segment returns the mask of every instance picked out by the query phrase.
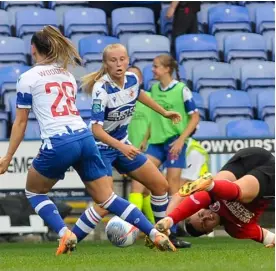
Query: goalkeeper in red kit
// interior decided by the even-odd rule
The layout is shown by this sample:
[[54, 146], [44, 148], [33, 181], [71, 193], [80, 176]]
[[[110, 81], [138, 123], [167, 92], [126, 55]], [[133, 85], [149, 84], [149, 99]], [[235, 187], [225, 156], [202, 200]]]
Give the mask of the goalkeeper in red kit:
[[239, 151], [232, 157], [214, 178], [208, 173], [194, 182], [186, 183], [173, 198], [167, 210], [167, 216], [156, 224], [157, 229], [165, 232], [175, 224], [185, 219], [186, 231], [192, 236], [197, 237], [212, 232], [216, 226], [222, 225], [230, 236], [240, 239], [250, 239], [262, 243], [269, 248], [275, 246], [275, 234], [261, 227], [258, 223], [259, 218], [271, 202], [275, 197], [275, 157], [269, 152], [261, 148], [251, 147]]

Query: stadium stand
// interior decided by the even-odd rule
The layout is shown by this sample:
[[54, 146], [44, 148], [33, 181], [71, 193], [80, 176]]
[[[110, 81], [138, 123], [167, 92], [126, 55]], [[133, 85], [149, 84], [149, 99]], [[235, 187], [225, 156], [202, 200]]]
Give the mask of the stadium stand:
[[256, 9], [255, 16], [256, 22], [255, 20], [256, 28], [256, 33], [263, 34], [267, 32], [273, 31], [274, 33], [275, 29], [275, 7], [273, 4], [267, 5], [268, 4], [260, 6]]
[[254, 117], [253, 110], [248, 94], [246, 92], [231, 90], [221, 90], [210, 94], [209, 99], [209, 116], [210, 120], [215, 121], [219, 126], [222, 134], [225, 135], [225, 127], [230, 121], [234, 119], [238, 120], [245, 119], [251, 119]]
[[224, 46], [224, 61], [231, 63], [237, 60], [246, 60], [250, 59], [267, 60], [266, 48], [264, 39], [261, 35], [250, 33], [238, 33], [229, 36], [225, 39]]
[[25, 49], [24, 41], [18, 38], [2, 36], [1, 38], [0, 36], [0, 66], [8, 65], [12, 65], [20, 63], [21, 64], [27, 64], [26, 50]]
[[30, 67], [28, 66], [16, 65], [12, 65], [14, 66], [0, 67], [0, 102], [5, 105], [5, 110], [10, 113], [9, 101], [9, 97], [16, 92], [16, 83], [20, 75], [26, 71], [30, 69]]
[[[275, 61], [275, 6], [273, 2], [253, 2], [247, 1], [233, 2], [203, 2], [198, 16], [199, 34], [184, 35], [177, 38], [175, 46], [181, 81], [185, 82], [193, 92], [195, 100], [200, 112], [201, 120], [208, 121], [213, 120], [210, 125], [218, 127], [221, 136], [228, 136], [225, 126], [230, 120], [241, 120], [247, 118], [262, 120], [269, 125], [270, 135], [274, 135], [275, 119], [274, 101], [275, 91], [275, 63], [269, 61]], [[96, 8], [93, 3], [86, 1], [52, 1], [48, 2], [38, 1], [2, 1], [0, 12], [0, 108], [5, 109], [0, 112], [1, 138], [6, 137], [9, 133], [10, 124], [13, 119], [10, 115], [10, 100], [14, 99], [15, 84], [18, 76], [32, 65], [30, 57], [30, 41], [32, 33], [40, 29], [46, 24], [58, 26], [68, 38], [72, 40], [78, 49], [83, 59], [83, 67], [68, 68], [74, 75], [80, 88], [80, 77], [101, 67], [102, 63], [102, 52], [105, 46], [111, 43], [122, 43], [126, 45], [130, 58], [130, 64], [138, 66], [143, 71], [144, 87], [147, 91], [155, 81], [151, 69], [152, 60], [159, 54], [170, 54], [170, 36], [172, 25], [172, 19], [168, 20], [166, 16], [168, 5], [163, 2], [158, 13], [152, 11], [147, 4], [121, 8], [118, 4], [113, 11]], [[237, 107], [241, 99], [247, 106], [248, 114], [232, 114], [236, 107], [215, 108], [218, 98], [221, 93], [231, 94], [231, 98], [224, 99], [226, 103], [234, 100]], [[77, 101], [84, 119], [88, 120], [89, 101], [80, 90]], [[29, 129], [33, 128], [37, 131], [37, 124], [31, 115], [30, 120], [31, 124]], [[27, 132], [26, 137], [38, 135]], [[229, 112], [221, 118], [220, 113]], [[225, 104], [220, 102], [221, 107]]]
[[194, 135], [194, 138], [199, 139], [215, 138], [219, 138], [222, 136], [221, 133], [221, 132], [217, 123], [210, 121], [200, 121], [200, 122]]
[[15, 21], [16, 13], [22, 10], [25, 10], [31, 8], [43, 8], [44, 6], [43, 1], [2, 1], [1, 5], [2, 9], [6, 10], [9, 14], [10, 24], [13, 26], [15, 26]]
[[79, 40], [84, 37], [95, 34], [98, 35], [108, 35], [108, 29], [106, 15], [104, 11], [100, 9], [92, 8], [84, 8], [81, 7], [66, 11], [64, 14], [64, 34], [73, 41], [76, 47], [78, 47]]
[[170, 52], [170, 42], [168, 38], [160, 35], [136, 35], [128, 39], [127, 47], [130, 59], [130, 63], [137, 66], [142, 70], [147, 65], [151, 63], [155, 57], [161, 54], [169, 54]]
[[155, 23], [154, 14], [152, 10], [148, 8], [138, 7], [131, 7], [129, 8], [120, 8], [113, 10], [111, 15], [112, 25], [112, 35], [117, 37], [120, 39], [121, 43], [126, 45], [129, 38], [134, 35], [141, 34], [156, 34], [156, 28]]
[[83, 93], [81, 93], [77, 95], [76, 100], [76, 105], [79, 111], [81, 116], [86, 123], [89, 124], [91, 116], [91, 97]]
[[6, 112], [2, 112], [4, 111], [0, 110], [0, 139], [6, 139], [7, 137], [7, 131], [8, 117], [8, 113]]
[[8, 15], [8, 12], [4, 11], [5, 10], [0, 10], [0, 33], [1, 37], [3, 34], [3, 36], [5, 35], [10, 36], [11, 34], [11, 30], [10, 23]]
[[119, 43], [119, 41], [117, 38], [108, 36], [97, 36], [93, 35], [80, 39], [79, 44], [79, 51], [80, 55], [83, 59], [84, 64], [88, 71], [91, 72], [96, 70], [101, 66], [102, 60], [102, 53], [105, 47], [110, 44], [115, 43]]
[[16, 22], [16, 35], [24, 40], [25, 44], [26, 52], [30, 54], [31, 36], [32, 38], [33, 33], [41, 29], [44, 25], [48, 25], [57, 26], [57, 21], [56, 14], [54, 11], [46, 9], [40, 8], [27, 8], [29, 9], [17, 11], [16, 14], [15, 18]]
[[213, 62], [215, 63], [207, 63], [199, 65], [194, 67], [193, 72], [193, 90], [199, 92], [202, 96], [205, 107], [208, 107], [209, 95], [214, 92], [219, 90], [230, 89], [236, 89], [236, 81], [233, 74], [232, 69], [230, 64], [224, 63], [219, 63]]
[[156, 82], [158, 82], [153, 78], [152, 65], [148, 65], [144, 67], [143, 72], [143, 79], [144, 89], [146, 90], [150, 90], [151, 86]]
[[167, 18], [166, 15], [168, 8], [169, 7], [164, 7], [166, 8], [162, 8], [160, 14], [160, 30], [161, 34], [165, 36], [170, 37], [172, 29], [172, 23], [173, 19], [172, 18], [170, 19]]
[[54, 10], [55, 11], [58, 22], [58, 24], [60, 27], [63, 23], [64, 17], [64, 13], [75, 8], [80, 7], [87, 7], [88, 5], [88, 1], [50, 1], [49, 4], [49, 8]]
[[261, 92], [269, 90], [273, 90], [275, 94], [275, 63], [266, 61], [267, 62], [255, 62], [248, 64], [244, 65], [241, 69], [241, 89], [247, 91], [251, 99], [252, 104], [255, 108], [256, 106], [257, 96], [259, 92]]
[[194, 100], [200, 115], [200, 119], [203, 121], [207, 120], [206, 119], [206, 107], [205, 107], [203, 99], [199, 93], [193, 92], [193, 98]]
[[218, 61], [218, 56], [216, 39], [213, 36], [205, 34], [185, 34], [187, 35], [182, 35], [176, 38], [175, 51], [176, 49], [176, 58], [179, 64], [185, 61], [195, 60], [199, 61], [203, 60]]
[[257, 120], [238, 120], [236, 121], [232, 121], [227, 124], [226, 129], [226, 135], [227, 137], [236, 138], [263, 138], [270, 137], [271, 135], [268, 125], [263, 121]]

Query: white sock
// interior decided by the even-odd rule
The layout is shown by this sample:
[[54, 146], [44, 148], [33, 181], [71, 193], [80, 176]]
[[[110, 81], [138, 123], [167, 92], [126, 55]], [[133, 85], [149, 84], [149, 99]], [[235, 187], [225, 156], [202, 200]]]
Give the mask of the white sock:
[[68, 228], [67, 227], [63, 227], [59, 232], [58, 234], [60, 238], [63, 237], [63, 236], [67, 230]]
[[150, 239], [154, 242], [155, 241], [155, 237], [158, 232], [155, 228], [153, 228], [150, 233], [149, 236]]
[[209, 186], [210, 187], [206, 188], [206, 191], [210, 191], [214, 188], [215, 184], [214, 180]]

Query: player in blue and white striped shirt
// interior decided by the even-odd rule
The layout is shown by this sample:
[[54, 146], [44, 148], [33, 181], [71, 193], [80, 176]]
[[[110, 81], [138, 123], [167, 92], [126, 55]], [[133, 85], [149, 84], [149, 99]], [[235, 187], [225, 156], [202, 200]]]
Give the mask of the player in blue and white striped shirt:
[[[112, 168], [113, 166], [121, 173], [127, 174], [147, 187], [151, 192], [151, 202], [156, 221], [160, 220], [165, 214], [168, 203], [168, 198], [167, 194], [168, 186], [167, 182], [155, 165], [151, 162], [135, 147], [128, 141], [127, 128], [134, 110], [136, 101], [138, 100], [165, 117], [170, 119], [174, 122], [179, 122], [181, 118], [179, 114], [171, 111], [167, 111], [160, 106], [139, 89], [139, 81], [135, 74], [130, 72], [126, 72], [129, 62], [126, 48], [120, 44], [113, 44], [106, 47], [103, 53], [103, 65], [100, 71], [87, 75], [84, 79], [83, 87], [88, 93], [92, 93], [92, 115], [91, 119], [92, 131], [96, 139], [103, 160], [110, 176], [110, 184], [112, 184]], [[84, 238], [88, 232], [84, 222], [87, 221], [85, 215], [79, 219], [73, 229], [79, 240]], [[99, 220], [107, 212], [95, 207], [93, 213]], [[95, 223], [89, 226], [91, 229], [95, 227]]]

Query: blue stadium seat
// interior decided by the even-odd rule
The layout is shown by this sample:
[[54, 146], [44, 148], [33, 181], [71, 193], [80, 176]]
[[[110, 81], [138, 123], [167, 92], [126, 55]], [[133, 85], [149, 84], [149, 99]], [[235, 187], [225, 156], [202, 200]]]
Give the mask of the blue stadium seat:
[[[208, 22], [208, 12], [211, 8], [216, 7], [221, 5], [225, 6], [226, 4], [224, 2], [218, 3], [220, 2], [201, 2], [200, 12], [198, 12], [198, 18], [200, 18], [200, 28], [202, 28], [202, 30], [207, 30]], [[209, 31], [205, 31], [203, 32], [207, 32]]]
[[80, 111], [80, 115], [86, 123], [88, 125], [91, 119], [91, 97], [86, 94], [82, 93], [79, 93], [76, 98], [76, 108], [77, 106], [79, 113]]
[[197, 14], [197, 19], [198, 33], [200, 34], [204, 34], [205, 32], [205, 27], [203, 22], [202, 15], [201, 11], [198, 11]]
[[275, 87], [275, 63], [273, 62], [263, 61], [265, 62], [258, 62], [254, 63], [254, 65], [251, 63], [244, 65], [241, 70], [241, 75], [242, 89], [245, 90], [256, 87], [262, 87], [266, 88], [267, 87], [272, 88], [270, 87]]
[[16, 34], [18, 37], [22, 37], [25, 35], [33, 34], [35, 32], [40, 30], [46, 25], [50, 25], [57, 26], [57, 20], [55, 12], [51, 10], [38, 8], [29, 8], [31, 9], [22, 10], [17, 12], [16, 15]]
[[234, 34], [229, 36], [225, 39], [224, 48], [224, 61], [227, 62], [231, 62], [235, 60], [244, 59], [250, 59], [267, 60], [266, 46], [265, 43], [264, 39], [261, 35], [249, 33], [237, 33], [239, 34]]
[[203, 65], [206, 64], [211, 64], [215, 62], [215, 61], [210, 60], [206, 59], [199, 61], [189, 61], [183, 62], [180, 66], [183, 70], [184, 73], [185, 71], [185, 77], [186, 83], [187, 81], [189, 85], [192, 85], [193, 73], [193, 69], [197, 66]]
[[78, 48], [78, 43], [80, 39], [88, 35], [94, 34], [101, 35], [108, 35], [108, 30], [107, 26], [106, 15], [104, 11], [100, 9], [94, 8], [84, 8], [78, 7], [67, 11], [64, 15], [64, 31], [65, 35], [71, 39]]
[[236, 89], [236, 83], [232, 70], [231, 65], [224, 63], [212, 62], [214, 63], [207, 63], [200, 65], [194, 67], [193, 72], [193, 90], [195, 91], [199, 91], [205, 88], [223, 88]]
[[257, 97], [257, 104], [258, 114], [258, 118], [262, 120], [265, 120], [265, 118], [271, 115], [274, 115], [275, 117], [275, 91], [263, 91], [265, 92], [260, 92]]
[[143, 70], [143, 79], [144, 89], [146, 90], [150, 90], [151, 86], [158, 81], [154, 79], [154, 76], [152, 70], [152, 65], [150, 64], [146, 66], [145, 66]]
[[275, 5], [271, 3], [270, 5], [264, 5], [256, 9], [256, 33], [263, 34], [264, 32], [271, 31], [275, 31]]
[[[40, 128], [35, 116], [33, 112], [31, 110], [28, 117], [28, 121], [24, 137], [24, 139], [40, 139]], [[15, 119], [16, 115], [16, 95], [14, 92], [13, 94], [10, 98], [9, 101], [11, 112], [11, 122], [13, 123]]]
[[4, 67], [0, 68], [0, 103], [2, 102], [5, 106], [6, 111], [10, 112], [9, 104], [8, 100], [9, 102], [10, 93], [16, 91], [16, 84], [18, 79], [20, 75], [31, 68], [32, 67], [27, 66], [15, 65], [13, 66]]
[[14, 26], [15, 25], [15, 21], [16, 13], [22, 10], [25, 10], [31, 8], [43, 8], [44, 6], [44, 1], [2, 1], [2, 8], [6, 10], [9, 14], [9, 16], [10, 24]]
[[226, 5], [222, 6], [219, 6], [211, 8], [208, 12], [209, 28], [209, 33], [213, 35], [214, 35], [219, 32], [230, 31], [237, 31], [251, 32], [251, 26], [247, 9], [245, 7], [230, 5]]
[[37, 140], [41, 138], [40, 135], [40, 129], [39, 124], [34, 115], [31, 111], [29, 114], [29, 116], [28, 121], [24, 137], [24, 139], [32, 139]]
[[160, 35], [138, 35], [130, 38], [128, 41], [127, 47], [131, 65], [136, 65], [142, 70], [147, 65], [152, 63], [153, 59], [157, 56], [161, 54], [169, 54], [170, 52], [170, 42], [168, 38]]
[[6, 112], [0, 111], [0, 139], [6, 139], [7, 137], [7, 128], [8, 118], [8, 114]]
[[43, 7], [44, 5], [43, 1], [2, 1], [1, 6], [2, 9], [9, 10], [15, 7], [32, 7], [34, 6], [39, 7]]
[[88, 7], [89, 5], [89, 1], [50, 1], [49, 4], [49, 8], [54, 9], [57, 17], [58, 23], [58, 25], [62, 25], [63, 23], [64, 13], [75, 8], [82, 7]]
[[275, 38], [273, 38], [272, 41], [272, 61], [276, 62], [275, 61]]
[[[100, 36], [102, 35], [97, 36], [93, 35], [94, 36], [90, 36], [80, 39], [79, 44], [79, 51], [80, 55], [83, 59], [84, 63], [87, 67], [88, 64], [93, 65], [101, 66], [102, 60], [102, 53], [104, 49], [107, 45], [115, 43], [119, 43], [119, 41], [117, 38], [108, 36]], [[92, 70], [92, 67], [90, 67], [90, 70]]]
[[266, 122], [269, 127], [270, 133], [274, 138], [275, 136], [275, 115], [270, 115], [266, 117], [264, 121]]
[[188, 82], [185, 68], [183, 68], [185, 67], [180, 65], [178, 66], [179, 72], [178, 70], [179, 76], [180, 81], [186, 83], [184, 84], [188, 84]]
[[217, 123], [209, 121], [200, 121], [197, 129], [194, 135], [193, 134], [193, 138], [198, 139], [206, 139], [210, 138], [212, 139], [221, 137], [221, 132]]
[[176, 37], [176, 43], [175, 41], [176, 58], [180, 65], [183, 61], [196, 60], [201, 60], [205, 59], [217, 61], [219, 60], [217, 49], [217, 45], [215, 37], [205, 34], [187, 34]]
[[10, 23], [8, 15], [8, 12], [4, 11], [5, 10], [0, 10], [0, 35], [3, 36], [5, 35], [10, 36], [11, 34]]
[[245, 7], [247, 8], [249, 16], [250, 21], [254, 24], [255, 24], [256, 16], [256, 10], [257, 10], [263, 6], [270, 6], [274, 4], [262, 1], [258, 1], [254, 2], [250, 1], [244, 1]]
[[256, 107], [257, 97], [257, 96], [260, 91], [264, 91], [268, 90], [275, 89], [275, 63], [273, 62], [263, 61], [265, 62], [254, 62], [244, 65], [241, 69], [241, 85], [243, 90], [247, 91], [250, 96], [253, 106]]
[[243, 116], [253, 118], [253, 110], [250, 99], [247, 93], [242, 91], [228, 90], [221, 90], [210, 94], [209, 99], [209, 108], [210, 120], [214, 121], [225, 116]]
[[65, 6], [71, 8], [77, 7], [81, 5], [82, 6], [87, 6], [89, 3], [89, 1], [76, 1], [78, 2], [70, 1], [49, 1], [49, 8], [52, 9], [56, 9], [60, 7], [64, 7]]
[[169, 19], [168, 20], [166, 16], [168, 8], [168, 7], [161, 9], [160, 14], [160, 31], [162, 35], [169, 37], [171, 34], [172, 30], [172, 26], [173, 18]]
[[241, 120], [237, 121], [232, 121], [227, 124], [226, 129], [226, 133], [227, 137], [236, 138], [262, 138], [271, 137], [271, 133], [270, 133], [268, 125], [263, 121], [257, 120]]
[[269, 32], [265, 32], [263, 35], [264, 38], [266, 43], [266, 47], [269, 52], [272, 52], [273, 51], [273, 47], [275, 38], [275, 31], [267, 31]]
[[87, 73], [90, 73], [95, 72], [101, 69], [102, 65], [102, 62], [87, 62], [85, 66]]
[[124, 8], [118, 8], [112, 11], [111, 15], [112, 23], [112, 35], [118, 37], [125, 34], [134, 33], [143, 33], [154, 34], [156, 33], [154, 17], [154, 13], [151, 9], [142, 7], [128, 7]]
[[192, 92], [193, 98], [195, 102], [197, 108], [199, 112], [201, 120], [206, 120], [206, 108], [205, 108], [203, 100], [200, 94], [196, 92]]
[[7, 65], [12, 65], [20, 63], [21, 64], [26, 64], [27, 62], [24, 41], [18, 38], [1, 36], [3, 37], [0, 37], [0, 66]]
[[15, 92], [12, 92], [9, 98], [9, 106], [11, 118], [11, 122], [13, 123], [15, 119], [16, 115], [16, 104], [17, 96]]
[[78, 87], [80, 87], [81, 83], [81, 78], [87, 74], [87, 70], [83, 67], [82, 66], [78, 66], [72, 67], [74, 66], [69, 66], [68, 69], [69, 72], [71, 72], [76, 80]]

